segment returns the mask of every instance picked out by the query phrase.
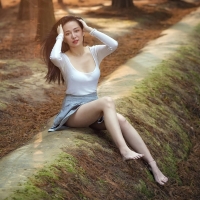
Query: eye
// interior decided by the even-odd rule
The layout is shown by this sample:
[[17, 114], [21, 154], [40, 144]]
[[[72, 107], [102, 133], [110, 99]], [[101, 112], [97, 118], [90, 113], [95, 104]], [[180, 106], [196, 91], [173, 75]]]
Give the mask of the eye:
[[67, 36], [70, 34], [68, 33], [64, 34]]
[[75, 29], [75, 32], [79, 32], [78, 28], [76, 31]]

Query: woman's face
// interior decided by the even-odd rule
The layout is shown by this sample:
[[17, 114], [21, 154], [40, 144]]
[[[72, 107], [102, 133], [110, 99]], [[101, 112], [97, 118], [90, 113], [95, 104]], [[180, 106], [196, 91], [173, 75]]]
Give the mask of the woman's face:
[[64, 35], [64, 42], [65, 42], [71, 47], [75, 47], [81, 45], [83, 45], [83, 31], [79, 24], [75, 21], [69, 21], [71, 22], [67, 22], [63, 27]]

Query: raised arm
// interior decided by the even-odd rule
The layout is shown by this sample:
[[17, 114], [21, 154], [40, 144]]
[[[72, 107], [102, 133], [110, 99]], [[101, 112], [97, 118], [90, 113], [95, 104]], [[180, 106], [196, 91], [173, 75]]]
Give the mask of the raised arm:
[[118, 46], [118, 42], [112, 38], [105, 34], [95, 29], [93, 29], [90, 33], [90, 34], [98, 39], [103, 43], [105, 44], [106, 48], [108, 48], [110, 52], [111, 53], [116, 50], [117, 46]]
[[115, 51], [118, 46], [118, 42], [112, 38], [105, 34], [95, 29], [88, 26], [85, 22], [86, 21], [80, 20], [82, 22], [84, 29], [84, 31], [88, 32], [93, 36], [100, 40], [104, 45], [97, 45], [96, 48], [97, 54], [100, 61], [105, 57]]
[[60, 68], [61, 66], [62, 68], [62, 64], [61, 49], [64, 35], [62, 27], [62, 25], [59, 25], [57, 29], [58, 35], [56, 38], [56, 42], [51, 52], [50, 57], [51, 62], [56, 66]]

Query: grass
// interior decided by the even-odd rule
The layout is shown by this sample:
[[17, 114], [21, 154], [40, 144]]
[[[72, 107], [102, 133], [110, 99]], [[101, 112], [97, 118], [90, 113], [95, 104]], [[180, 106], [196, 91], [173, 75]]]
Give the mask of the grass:
[[135, 187], [138, 192], [143, 194], [149, 199], [151, 199], [154, 195], [152, 191], [148, 189], [148, 188], [144, 181], [143, 180], [139, 180], [139, 182]]

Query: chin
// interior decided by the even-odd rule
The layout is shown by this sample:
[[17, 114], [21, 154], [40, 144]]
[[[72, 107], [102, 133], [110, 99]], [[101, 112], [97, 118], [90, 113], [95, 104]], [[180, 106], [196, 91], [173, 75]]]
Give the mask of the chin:
[[77, 44], [72, 44], [73, 47], [81, 46], [82, 45], [79, 41]]

